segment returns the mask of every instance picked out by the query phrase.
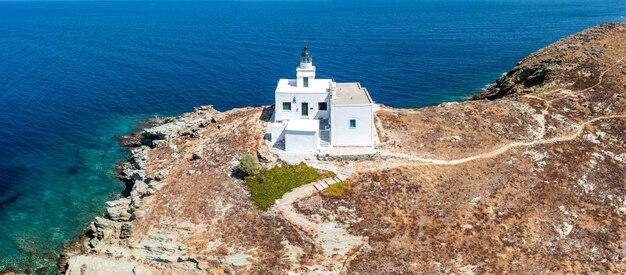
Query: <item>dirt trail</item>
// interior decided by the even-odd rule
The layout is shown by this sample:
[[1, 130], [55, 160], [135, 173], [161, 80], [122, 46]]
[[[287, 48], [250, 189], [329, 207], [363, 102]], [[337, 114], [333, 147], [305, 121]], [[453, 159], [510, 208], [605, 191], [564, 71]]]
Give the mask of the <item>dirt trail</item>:
[[[471, 161], [478, 159], [491, 158], [502, 154], [513, 148], [546, 144], [569, 141], [573, 140], [581, 135], [586, 125], [599, 120], [615, 118], [626, 118], [626, 115], [612, 115], [610, 116], [602, 116], [591, 119], [578, 125], [576, 131], [570, 135], [547, 139], [538, 139], [527, 142], [516, 142], [510, 143], [492, 151], [464, 158], [451, 160], [426, 158], [408, 154], [393, 152], [381, 152], [380, 155], [384, 157], [394, 157], [419, 162], [418, 164], [413, 164], [407, 163], [407, 165], [456, 165]], [[589, 87], [568, 93], [567, 95], [549, 100], [533, 95], [527, 95], [524, 97], [541, 100], [545, 102], [546, 106], [542, 111], [543, 116], [548, 115], [548, 110], [551, 106], [552, 102], [570, 97], [576, 96], [579, 94], [592, 89], [602, 84], [605, 74], [622, 62], [624, 58], [621, 58], [608, 68], [601, 72], [597, 83]], [[540, 126], [545, 129], [545, 125]]]
[[[317, 192], [312, 183], [297, 188], [286, 194], [277, 202], [275, 209], [278, 213], [300, 230], [306, 233], [310, 240], [321, 248], [323, 253], [319, 254], [321, 261], [315, 261], [322, 264], [309, 268], [317, 271], [335, 273], [341, 272], [342, 266], [335, 264], [337, 259], [325, 261], [321, 258], [328, 258], [334, 254], [342, 255], [346, 261], [349, 257], [349, 252], [364, 245], [363, 237], [351, 235], [337, 223], [316, 221], [300, 213], [294, 208], [293, 203], [316, 193]], [[378, 152], [381, 157], [401, 160], [399, 161], [385, 161], [385, 165], [376, 165], [377, 169], [402, 167], [403, 166], [446, 165], [457, 165], [476, 160], [496, 157], [514, 148], [523, 147], [571, 141], [576, 139], [583, 133], [586, 126], [600, 120], [626, 118], [626, 114], [616, 114], [618, 115], [601, 116], [583, 122], [577, 125], [575, 131], [570, 134], [547, 139], [541, 138], [525, 142], [512, 142], [491, 151], [459, 159], [440, 159], [426, 158], [409, 154], [393, 152]], [[623, 57], [601, 73], [597, 83], [589, 87], [575, 91], [568, 92], [566, 95], [549, 100], [536, 95], [526, 95], [522, 97], [536, 99], [545, 102], [545, 108], [540, 112], [544, 117], [549, 114], [552, 102], [575, 96], [592, 89], [602, 84], [605, 74], [623, 61]], [[358, 170], [369, 170], [367, 169], [360, 169], [356, 166], [342, 166], [331, 162], [309, 161], [309, 165], [322, 169], [330, 170], [336, 173], [343, 171], [351, 174]]]
[[311, 196], [317, 192], [314, 186], [315, 183], [310, 183], [294, 189], [290, 192], [285, 194], [276, 204], [273, 209], [289, 222], [302, 232], [301, 236], [305, 237], [319, 248], [321, 253], [316, 254], [314, 262], [317, 264], [313, 266], [305, 266], [309, 273], [332, 274], [337, 274], [341, 273], [345, 266], [344, 262], [349, 261], [351, 253], [350, 252], [361, 247], [365, 244], [365, 237], [348, 234], [347, 226], [335, 221], [323, 221], [314, 217], [309, 217], [300, 213], [294, 208], [293, 203], [301, 199]]
[[[413, 161], [422, 162], [416, 165], [456, 165], [471, 161], [478, 159], [491, 158], [500, 155], [513, 148], [538, 145], [554, 143], [560, 142], [571, 141], [581, 135], [586, 125], [599, 120], [617, 118], [626, 118], [626, 115], [614, 115], [610, 116], [604, 116], [595, 118], [587, 121], [579, 125], [575, 132], [573, 134], [549, 139], [540, 139], [527, 142], [516, 142], [510, 143], [492, 151], [464, 158], [451, 160], [424, 158], [408, 154], [391, 152], [381, 152], [380, 156], [387, 157], [392, 157], [406, 159]], [[411, 165], [408, 162], [407, 165]]]
[[298, 200], [307, 197], [316, 193], [317, 191], [312, 183], [300, 186], [285, 194], [281, 199], [276, 202], [274, 209], [295, 226], [300, 230], [306, 233], [307, 236], [314, 236], [318, 234], [318, 229], [317, 225], [295, 211], [293, 203]]
[[602, 71], [598, 79], [597, 83], [589, 87], [575, 91], [573, 91], [561, 97], [556, 98], [549, 100], [548, 100], [538, 97], [536, 97], [542, 99], [547, 103], [546, 108], [546, 109], [552, 106], [552, 102], [570, 97], [576, 96], [584, 92], [595, 88], [601, 84], [603, 82], [605, 74], [623, 61], [624, 58], [621, 58], [608, 68], [606, 70]]
[[[314, 266], [308, 266], [309, 270], [313, 270], [321, 272], [340, 273], [344, 266], [337, 263], [349, 260], [350, 251], [362, 247], [365, 243], [363, 237], [349, 234], [344, 225], [333, 222], [325, 222], [317, 221], [300, 213], [294, 208], [293, 203], [301, 199], [311, 196], [317, 192], [314, 186], [310, 183], [299, 187], [286, 194], [278, 201], [274, 208], [283, 218], [303, 232], [302, 236], [306, 236], [311, 242], [316, 244], [322, 251], [317, 257], [316, 262], [321, 264]], [[426, 158], [400, 153], [382, 152], [380, 156], [410, 160], [408, 162], [386, 162], [385, 168], [391, 168], [403, 166], [442, 165], [456, 165], [475, 160], [495, 157], [504, 153], [513, 148], [570, 141], [574, 140], [582, 134], [586, 126], [599, 120], [619, 118], [626, 118], [626, 115], [601, 116], [581, 123], [572, 134], [554, 138], [533, 140], [529, 142], [513, 142], [492, 151], [464, 158], [451, 160]], [[343, 168], [325, 162], [324, 168], [337, 171]], [[337, 261], [337, 256], [345, 258], [341, 261]]]

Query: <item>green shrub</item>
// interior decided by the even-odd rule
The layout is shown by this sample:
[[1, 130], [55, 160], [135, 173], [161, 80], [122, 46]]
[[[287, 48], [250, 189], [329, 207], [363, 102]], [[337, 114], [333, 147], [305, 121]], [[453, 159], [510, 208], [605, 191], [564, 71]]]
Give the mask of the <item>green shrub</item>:
[[327, 174], [305, 164], [302, 163], [292, 166], [285, 164], [278, 165], [268, 170], [263, 171], [257, 175], [246, 179], [246, 185], [249, 187], [252, 199], [259, 208], [263, 210], [267, 210], [274, 204], [275, 200], [279, 199], [286, 193], [299, 186], [317, 181]]
[[245, 177], [249, 177], [257, 175], [260, 172], [261, 168], [258, 160], [257, 157], [256, 157], [251, 154], [247, 153], [243, 155], [242, 155], [240, 159], [240, 161], [236, 168], [238, 173], [242, 176]]
[[329, 187], [325, 189], [323, 193], [326, 195], [337, 198], [337, 197], [341, 197], [345, 192], [349, 190], [351, 186], [348, 182], [342, 181], [329, 185]]

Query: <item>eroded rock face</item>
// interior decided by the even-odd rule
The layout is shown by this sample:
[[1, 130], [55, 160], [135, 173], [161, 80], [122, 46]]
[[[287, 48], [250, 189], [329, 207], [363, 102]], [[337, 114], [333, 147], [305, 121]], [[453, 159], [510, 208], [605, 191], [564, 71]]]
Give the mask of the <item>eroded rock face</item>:
[[119, 174], [129, 186], [129, 196], [109, 203], [106, 213], [90, 224], [84, 237], [65, 252], [62, 260], [69, 271], [96, 270], [105, 265], [119, 265], [120, 271], [199, 274], [312, 272], [378, 274], [411, 273], [501, 274], [506, 273], [626, 273], [626, 233], [624, 219], [626, 212], [626, 64], [626, 24], [609, 24], [590, 29], [562, 40], [527, 57], [501, 78], [488, 94], [475, 97], [498, 100], [476, 100], [414, 110], [384, 108], [376, 114], [376, 124], [381, 141], [377, 158], [351, 161], [309, 161], [309, 165], [353, 175], [346, 180], [350, 187], [340, 198], [324, 193], [288, 194], [280, 205], [263, 212], [254, 207], [241, 180], [231, 176], [239, 155], [250, 152], [264, 159], [262, 165], [269, 167], [277, 163], [276, 157], [264, 146], [263, 138], [270, 108], [245, 108], [219, 113], [207, 108], [198, 109], [137, 135], [142, 145], [134, 147], [128, 160], [120, 166]]
[[538, 89], [541, 89], [544, 84], [557, 85], [562, 88], [571, 88], [575, 89], [587, 87], [601, 72], [596, 68], [605, 56], [615, 54], [614, 50], [617, 46], [615, 41], [608, 41], [614, 39], [604, 34], [611, 32], [621, 32], [622, 24], [605, 24], [582, 32], [563, 39], [551, 45], [532, 54], [521, 61], [511, 70], [496, 80], [495, 84], [487, 88], [484, 92], [475, 95], [471, 98], [475, 100], [484, 99], [489, 99], [493, 100], [507, 96], [531, 93]]
[[527, 64], [523, 62], [518, 63], [511, 71], [497, 79], [495, 84], [487, 88], [484, 92], [474, 95], [471, 99], [475, 100], [482, 99], [488, 99], [492, 100], [515, 94], [522, 93], [535, 86], [541, 86], [544, 82], [548, 81], [553, 71], [561, 70], [562, 60], [556, 60], [548, 59], [536, 64]]

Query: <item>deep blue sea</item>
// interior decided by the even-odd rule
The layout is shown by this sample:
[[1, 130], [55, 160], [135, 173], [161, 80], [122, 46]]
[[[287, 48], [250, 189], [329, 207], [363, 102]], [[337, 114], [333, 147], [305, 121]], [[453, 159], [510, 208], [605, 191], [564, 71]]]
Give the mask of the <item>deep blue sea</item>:
[[86, 223], [104, 210], [104, 202], [118, 195], [125, 187], [114, 178], [115, 165], [127, 154], [118, 143], [118, 136], [132, 131], [135, 125], [148, 117], [176, 115], [200, 105], [212, 104], [218, 109], [271, 104], [277, 79], [294, 76], [300, 50], [307, 39], [320, 77], [333, 78], [338, 81], [361, 81], [376, 102], [396, 107], [420, 107], [461, 100], [493, 81], [526, 55], [563, 37], [600, 23], [626, 20], [626, 1], [381, 1], [226, 1], [222, 2], [138, 1], [0, 2], [0, 269], [13, 267], [31, 272], [54, 265], [54, 260], [43, 257], [46, 252], [58, 253], [64, 243], [80, 235]]

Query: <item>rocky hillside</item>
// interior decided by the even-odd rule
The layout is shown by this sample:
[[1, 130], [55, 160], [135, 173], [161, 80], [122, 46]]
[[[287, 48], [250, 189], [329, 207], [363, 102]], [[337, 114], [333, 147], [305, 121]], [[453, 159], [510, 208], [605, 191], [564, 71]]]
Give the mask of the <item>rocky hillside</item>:
[[308, 161], [309, 165], [348, 175], [349, 189], [340, 196], [297, 189], [268, 211], [260, 211], [252, 204], [243, 181], [231, 175], [239, 156], [246, 152], [259, 154], [267, 168], [279, 162], [267, 150], [262, 139], [271, 108], [246, 108], [220, 113], [207, 106], [137, 134], [128, 144], [133, 148], [129, 160], [120, 167], [120, 175], [130, 186], [130, 195], [110, 203], [107, 212], [90, 224], [84, 237], [66, 248], [61, 266], [68, 275], [95, 272], [140, 274], [167, 273], [205, 274], [310, 272], [315, 273], [454, 273], [459, 274], [556, 273], [622, 274], [626, 272], [626, 46], [626, 23], [598, 26], [562, 40], [525, 58], [476, 100], [414, 110], [383, 108], [375, 114], [381, 143], [376, 158], [347, 161]]

